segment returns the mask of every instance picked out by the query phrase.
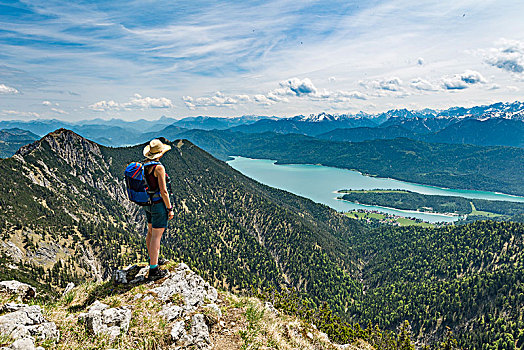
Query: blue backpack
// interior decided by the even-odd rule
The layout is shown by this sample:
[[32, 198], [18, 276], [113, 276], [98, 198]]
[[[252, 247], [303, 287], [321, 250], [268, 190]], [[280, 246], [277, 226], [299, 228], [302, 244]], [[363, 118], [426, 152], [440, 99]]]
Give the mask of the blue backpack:
[[151, 161], [146, 163], [134, 162], [129, 164], [124, 171], [127, 193], [129, 199], [133, 202], [141, 206], [151, 205], [154, 200], [162, 199], [159, 191], [153, 193], [149, 192], [144, 170], [145, 166], [152, 165], [157, 165], [162, 163], [155, 161]]

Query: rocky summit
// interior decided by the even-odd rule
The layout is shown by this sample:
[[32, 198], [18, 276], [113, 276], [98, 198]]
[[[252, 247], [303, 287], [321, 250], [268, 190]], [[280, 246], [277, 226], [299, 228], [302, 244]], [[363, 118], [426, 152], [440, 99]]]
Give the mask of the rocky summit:
[[[87, 283], [72, 288], [56, 300], [49, 302], [40, 302], [38, 290], [17, 281], [5, 281], [0, 284], [18, 287], [0, 289], [0, 350], [29, 349], [202, 349], [235, 349], [258, 348], [264, 343], [280, 349], [368, 349], [369, 345], [359, 340], [353, 344], [338, 345], [331, 342], [325, 334], [317, 330], [315, 326], [294, 317], [287, 316], [275, 309], [272, 304], [255, 298], [239, 297], [231, 293], [218, 291], [184, 263], [171, 263], [166, 266], [169, 272], [168, 277], [152, 283], [145, 278], [139, 278], [148, 267], [137, 265], [115, 271], [112, 279], [103, 282]], [[132, 275], [129, 280], [114, 278], [129, 275], [130, 270]], [[28, 296], [28, 289], [36, 292]], [[25, 304], [24, 300], [32, 305]]]

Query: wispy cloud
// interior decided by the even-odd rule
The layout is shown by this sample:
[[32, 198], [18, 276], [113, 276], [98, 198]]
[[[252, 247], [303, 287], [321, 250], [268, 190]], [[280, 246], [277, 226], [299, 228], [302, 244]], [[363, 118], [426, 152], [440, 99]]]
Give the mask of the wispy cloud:
[[0, 84], [0, 94], [18, 94], [19, 92], [18, 90], [12, 87], [8, 86], [4, 84]]
[[410, 87], [417, 90], [424, 91], [436, 91], [440, 90], [438, 86], [422, 78], [415, 78], [417, 79], [413, 79], [410, 83]]
[[113, 100], [111, 100], [105, 101], [107, 100], [103, 100], [88, 106], [88, 108], [92, 110], [101, 112], [113, 110], [117, 110], [121, 109], [121, 105]]
[[1, 114], [5, 116], [8, 116], [20, 118], [25, 118], [29, 117], [34, 118], [39, 118], [42, 116], [41, 115], [35, 112], [30, 112], [14, 110], [2, 110]]
[[[524, 3], [514, 2], [500, 6], [494, 1], [457, 0], [452, 3], [433, 0], [418, 2], [413, 0], [354, 2], [339, 0], [300, 1], [280, 0], [238, 2], [231, 0], [218, 2], [182, 0], [175, 3], [167, 0], [149, 1], [57, 1], [15, 1], [2, 4], [0, 16], [0, 93], [9, 110], [23, 110], [29, 101], [59, 101], [65, 112], [90, 105], [70, 118], [92, 117], [92, 110], [133, 118], [148, 116], [159, 116], [167, 110], [179, 113], [197, 114], [200, 107], [224, 115], [260, 112], [278, 114], [333, 108], [341, 112], [348, 108], [387, 108], [391, 105], [417, 103], [433, 106], [461, 102], [449, 98], [451, 90], [467, 102], [514, 98], [518, 94], [506, 88], [490, 90], [488, 86], [453, 73], [471, 70], [489, 78], [490, 84], [506, 85], [504, 76], [509, 72], [517, 78], [513, 84], [520, 89], [524, 88], [524, 71], [522, 36], [524, 25], [520, 15], [524, 9]], [[501, 37], [517, 39], [504, 41], [476, 56], [469, 53], [493, 46], [493, 41]], [[42, 105], [38, 109], [45, 115], [58, 106]], [[139, 90], [143, 96], [128, 98]], [[483, 89], [467, 89], [472, 86], [483, 86]], [[183, 100], [177, 107], [172, 101]], [[75, 91], [75, 96], [62, 92]]]
[[480, 50], [484, 54], [484, 58], [487, 63], [495, 67], [508, 71], [508, 72], [520, 74], [524, 72], [524, 42], [515, 40], [508, 40], [504, 39], [500, 41], [500, 46], [497, 48], [493, 48], [489, 50]]
[[135, 94], [128, 102], [120, 103], [113, 100], [104, 100], [100, 101], [88, 106], [92, 110], [99, 111], [99, 112], [115, 110], [135, 109], [164, 108], [173, 108], [174, 105], [170, 99], [163, 97], [158, 98], [148, 97], [143, 97], [139, 94]]

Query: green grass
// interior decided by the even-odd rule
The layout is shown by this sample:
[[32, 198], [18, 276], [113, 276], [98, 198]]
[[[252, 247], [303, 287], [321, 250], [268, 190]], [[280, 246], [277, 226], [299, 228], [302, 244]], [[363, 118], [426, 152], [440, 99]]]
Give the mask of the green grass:
[[497, 217], [502, 216], [502, 215], [490, 212], [476, 210], [475, 206], [474, 206], [473, 202], [470, 202], [472, 209], [471, 213], [467, 214], [470, 216], [478, 216], [493, 217]]
[[362, 212], [352, 211], [346, 213], [347, 216], [354, 219], [364, 220], [370, 218], [368, 219], [382, 220], [386, 219], [391, 220], [392, 223], [396, 222], [402, 226], [413, 226], [430, 227], [434, 227], [434, 225], [430, 223], [424, 222], [419, 222], [408, 218], [398, 217], [391, 217], [384, 214], [369, 212]]

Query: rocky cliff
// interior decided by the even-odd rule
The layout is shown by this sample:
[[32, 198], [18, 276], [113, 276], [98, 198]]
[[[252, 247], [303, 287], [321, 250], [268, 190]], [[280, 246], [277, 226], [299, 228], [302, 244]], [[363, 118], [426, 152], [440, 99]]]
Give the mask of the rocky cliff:
[[55, 301], [38, 305], [38, 290], [16, 281], [0, 281], [0, 350], [26, 349], [197, 349], [244, 349], [267, 348], [290, 349], [365, 349], [370, 347], [362, 341], [344, 345], [332, 344], [326, 335], [318, 331], [315, 326], [294, 317], [286, 316], [269, 304], [254, 298], [244, 298], [225, 292], [219, 292], [183, 263], [167, 265], [169, 276], [154, 283], [140, 278], [148, 268], [133, 268], [120, 272], [120, 276], [128, 274], [133, 269], [133, 278], [139, 282], [132, 284], [117, 279], [117, 272], [113, 281], [85, 284], [72, 288]]

